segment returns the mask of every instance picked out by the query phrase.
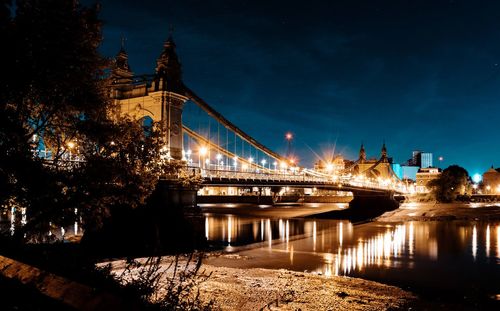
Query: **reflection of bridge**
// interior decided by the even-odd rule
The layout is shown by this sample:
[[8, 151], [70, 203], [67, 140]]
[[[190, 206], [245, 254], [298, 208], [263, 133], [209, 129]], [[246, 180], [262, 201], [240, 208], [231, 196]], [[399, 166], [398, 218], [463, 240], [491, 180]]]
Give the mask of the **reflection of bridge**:
[[265, 187], [280, 186], [313, 187], [334, 190], [382, 193], [405, 192], [403, 186], [392, 175], [380, 173], [380, 166], [387, 166], [387, 154], [384, 146], [382, 158], [371, 165], [360, 153], [360, 158], [353, 167], [334, 175], [298, 167], [295, 159], [282, 156], [267, 147], [246, 133], [228, 120], [186, 86], [182, 80], [181, 66], [175, 51], [175, 44], [171, 37], [165, 42], [163, 51], [157, 60], [156, 74], [147, 76], [134, 76], [128, 64], [128, 56], [123, 47], [117, 55], [111, 77], [112, 87], [111, 95], [119, 106], [121, 113], [149, 122], [154, 121], [160, 124], [164, 133], [164, 143], [168, 159], [186, 162], [187, 167], [197, 167], [204, 179], [203, 185], [220, 186], [252, 186]]

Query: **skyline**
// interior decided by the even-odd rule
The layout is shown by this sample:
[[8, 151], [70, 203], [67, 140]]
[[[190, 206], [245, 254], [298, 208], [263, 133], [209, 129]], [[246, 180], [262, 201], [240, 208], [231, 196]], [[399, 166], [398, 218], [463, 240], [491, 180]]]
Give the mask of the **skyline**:
[[444, 157], [443, 167], [453, 164], [464, 166], [471, 175], [485, 172], [492, 164], [499, 167], [500, 148], [495, 148], [496, 134], [494, 125], [498, 123], [500, 109], [496, 103], [499, 96], [500, 30], [500, 23], [494, 16], [500, 9], [500, 4], [492, 3], [479, 7], [468, 1], [455, 2], [443, 1], [407, 5], [383, 0], [384, 6], [361, 1], [327, 4], [281, 6], [277, 3], [254, 5], [219, 0], [215, 5], [194, 1], [157, 3], [145, 0], [139, 5], [129, 1], [104, 1], [100, 17], [104, 20], [104, 38], [101, 50], [105, 56], [112, 57], [119, 51], [121, 35], [126, 37], [126, 48], [132, 70], [137, 74], [153, 73], [155, 62], [169, 33], [169, 25], [173, 25], [177, 52], [182, 63], [185, 83], [230, 120], [259, 141], [282, 154], [286, 152], [285, 132], [294, 132], [294, 148], [304, 166], [311, 166], [313, 161], [303, 161], [314, 156], [312, 150], [319, 153], [336, 145], [336, 151], [350, 159], [357, 158], [360, 143], [364, 143], [368, 156], [378, 156], [384, 139], [390, 154], [398, 164], [410, 158], [412, 150], [421, 150], [433, 153], [435, 166], [439, 155]]

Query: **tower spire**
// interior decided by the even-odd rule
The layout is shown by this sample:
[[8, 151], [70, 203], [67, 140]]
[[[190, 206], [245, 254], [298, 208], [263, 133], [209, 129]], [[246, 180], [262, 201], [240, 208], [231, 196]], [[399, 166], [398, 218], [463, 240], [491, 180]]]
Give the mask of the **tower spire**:
[[156, 73], [156, 79], [158, 82], [158, 88], [163, 90], [181, 93], [183, 88], [182, 77], [182, 68], [175, 50], [176, 46], [171, 33], [170, 34], [164, 44], [164, 48], [157, 60]]
[[128, 62], [128, 55], [125, 49], [125, 38], [122, 33], [121, 40], [120, 49], [116, 56], [114, 60], [112, 71], [112, 83], [121, 86], [132, 83], [133, 72], [132, 72]]
[[364, 163], [366, 160], [366, 154], [363, 142], [362, 141], [359, 153], [359, 161], [360, 163]]
[[388, 160], [387, 159], [387, 150], [385, 142], [385, 140], [384, 138], [383, 145], [381, 151], [381, 159], [384, 161]]

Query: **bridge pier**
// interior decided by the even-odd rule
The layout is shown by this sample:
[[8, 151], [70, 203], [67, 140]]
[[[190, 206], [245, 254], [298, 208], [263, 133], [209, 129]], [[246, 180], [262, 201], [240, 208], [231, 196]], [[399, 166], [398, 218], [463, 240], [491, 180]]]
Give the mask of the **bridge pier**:
[[357, 190], [353, 192], [353, 199], [351, 200], [347, 209], [338, 211], [332, 211], [314, 215], [310, 217], [317, 218], [342, 219], [347, 219], [355, 222], [371, 220], [379, 216], [388, 211], [394, 210], [399, 207], [399, 202], [394, 197], [394, 192], [385, 192], [375, 193], [368, 191]]
[[111, 216], [105, 222], [102, 228], [95, 232], [86, 233], [82, 242], [89, 251], [100, 257], [116, 257], [129, 256], [134, 257], [169, 254], [170, 253], [187, 252], [205, 247], [206, 241], [204, 234], [204, 220], [200, 210], [197, 206], [197, 189], [184, 187], [174, 181], [160, 180], [145, 206], [141, 206], [134, 209], [124, 206], [111, 210]]

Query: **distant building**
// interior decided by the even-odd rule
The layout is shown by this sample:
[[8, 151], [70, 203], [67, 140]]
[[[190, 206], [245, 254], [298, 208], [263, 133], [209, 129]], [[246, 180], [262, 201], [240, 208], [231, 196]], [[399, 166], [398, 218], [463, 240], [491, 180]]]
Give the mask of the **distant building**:
[[492, 165], [491, 168], [483, 174], [483, 189], [484, 193], [489, 194], [500, 194], [500, 168], [495, 169]]
[[403, 178], [403, 173], [401, 165], [397, 163], [391, 163], [392, 169], [398, 178], [402, 180]]
[[332, 173], [336, 174], [345, 169], [345, 162], [342, 156], [338, 155], [337, 155], [326, 161], [324, 160], [320, 160], [316, 162], [313, 169], [319, 172], [329, 174]]
[[384, 180], [391, 179], [397, 176], [392, 169], [392, 158], [388, 157], [385, 142], [384, 142], [381, 149], [380, 159], [374, 158], [367, 159], [366, 152], [362, 143], [359, 153], [359, 158], [355, 163], [352, 169], [352, 174], [363, 176], [367, 178], [376, 179], [382, 179]]
[[402, 175], [402, 179], [410, 179], [414, 181], [416, 180], [416, 175], [420, 167], [418, 166], [402, 165], [401, 167]]
[[433, 167], [433, 154], [428, 152], [421, 152], [419, 158], [420, 156], [420, 167], [423, 168], [428, 168]]
[[429, 152], [426, 152], [415, 150], [412, 153], [412, 158], [408, 160], [406, 164], [409, 166], [416, 166], [422, 168], [433, 167], [433, 154]]
[[433, 168], [429, 167], [425, 168], [420, 168], [416, 174], [416, 191], [419, 192], [428, 192], [429, 190], [428, 185], [430, 181], [438, 178], [442, 174], [441, 173], [438, 168]]

